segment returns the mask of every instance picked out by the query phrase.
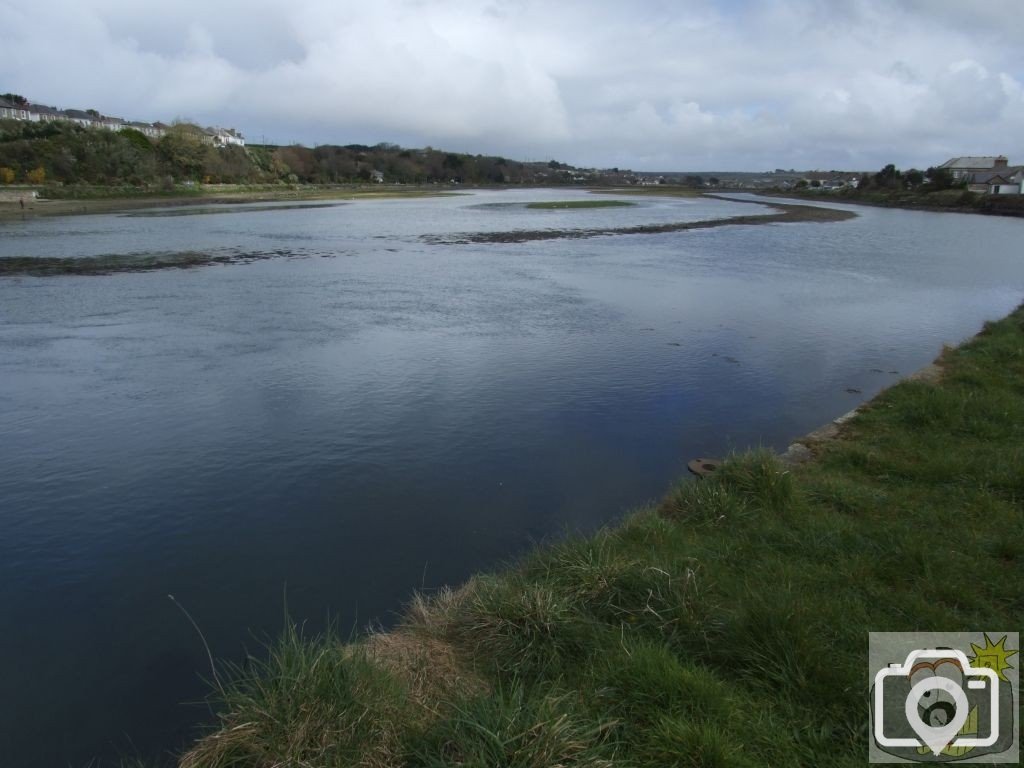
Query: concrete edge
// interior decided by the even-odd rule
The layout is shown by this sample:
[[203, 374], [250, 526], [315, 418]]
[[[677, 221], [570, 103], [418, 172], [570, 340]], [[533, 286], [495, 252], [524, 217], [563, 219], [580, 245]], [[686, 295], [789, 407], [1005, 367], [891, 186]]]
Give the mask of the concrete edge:
[[[839, 438], [842, 426], [848, 422], [865, 409], [874, 401], [874, 397], [849, 412], [845, 413], [813, 431], [792, 441], [787, 450], [779, 455], [780, 461], [787, 466], [796, 466], [812, 460], [815, 456], [815, 448]], [[937, 362], [933, 362], [899, 380], [896, 384], [908, 381], [915, 381], [927, 384], [935, 384], [940, 380], [943, 370]]]

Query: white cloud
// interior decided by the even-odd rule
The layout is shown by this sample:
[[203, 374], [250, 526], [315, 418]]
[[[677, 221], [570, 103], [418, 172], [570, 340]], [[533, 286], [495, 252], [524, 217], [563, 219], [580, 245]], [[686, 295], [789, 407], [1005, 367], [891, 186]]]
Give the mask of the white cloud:
[[670, 169], [845, 167], [872, 169], [886, 163], [926, 166], [965, 152], [1005, 153], [1024, 162], [1024, 103], [1020, 51], [1024, 22], [1014, 0], [991, 0], [982, 6], [949, 0], [774, 0], [706, 0], [684, 4], [661, 0], [632, 3], [574, 0], [554, 4], [533, 0], [384, 0], [361, 4], [323, 0], [201, 2], [194, 0], [159, 5], [117, 0], [60, 0], [33, 5], [0, 0], [0, 28], [5, 29], [0, 87], [46, 102], [143, 119], [190, 117], [282, 141], [374, 143], [383, 140], [531, 158], [557, 158], [578, 164]]

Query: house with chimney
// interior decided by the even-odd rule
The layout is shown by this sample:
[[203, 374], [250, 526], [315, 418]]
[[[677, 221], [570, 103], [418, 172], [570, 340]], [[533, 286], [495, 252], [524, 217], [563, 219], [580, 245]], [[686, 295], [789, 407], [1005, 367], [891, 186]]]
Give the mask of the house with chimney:
[[1007, 156], [969, 156], [952, 158], [938, 167], [947, 170], [955, 180], [966, 183], [969, 191], [988, 194], [1021, 194], [1024, 189], [1024, 166], [1010, 166]]

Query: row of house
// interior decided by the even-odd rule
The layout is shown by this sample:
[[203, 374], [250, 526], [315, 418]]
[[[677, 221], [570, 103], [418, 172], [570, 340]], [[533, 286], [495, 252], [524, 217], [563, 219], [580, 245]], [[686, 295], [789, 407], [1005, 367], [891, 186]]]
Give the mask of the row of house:
[[836, 190], [846, 188], [857, 188], [860, 182], [861, 174], [852, 172], [820, 171], [808, 171], [798, 180], [810, 187], [825, 190]]
[[[33, 122], [71, 122], [85, 127], [117, 131], [128, 129], [135, 129], [152, 139], [158, 139], [166, 134], [170, 126], [159, 122], [147, 123], [136, 121], [128, 121], [121, 118], [104, 116], [94, 110], [60, 109], [43, 105], [13, 102], [0, 98], [0, 119], [6, 119]], [[245, 146], [245, 140], [241, 133], [232, 128], [196, 128], [195, 135], [203, 142], [215, 147], [238, 146]]]
[[[951, 158], [937, 168], [949, 171], [954, 180], [967, 183], [968, 191], [989, 194], [1024, 194], [1024, 166], [1011, 166], [1005, 156], [999, 156], [968, 156]], [[850, 187], [857, 188], [860, 176], [855, 173], [821, 172], [812, 171], [782, 184], [782, 186], [795, 186], [799, 184], [822, 190], [832, 190]]]
[[961, 182], [966, 181], [970, 191], [991, 194], [1024, 194], [1024, 166], [1011, 166], [1005, 156], [968, 156], [952, 158], [938, 167], [948, 170], [954, 179]]

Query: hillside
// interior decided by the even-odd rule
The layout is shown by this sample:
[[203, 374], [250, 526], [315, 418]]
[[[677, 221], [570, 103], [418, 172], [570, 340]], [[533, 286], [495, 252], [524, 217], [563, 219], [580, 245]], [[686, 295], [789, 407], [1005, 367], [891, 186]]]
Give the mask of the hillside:
[[392, 144], [303, 147], [299, 146], [213, 146], [203, 141], [201, 131], [188, 123], [172, 126], [165, 135], [155, 140], [132, 128], [116, 131], [86, 128], [69, 122], [36, 123], [3, 119], [0, 123], [0, 184], [103, 185], [170, 188], [184, 182], [245, 184], [304, 183], [324, 184], [380, 182], [407, 184], [453, 183], [480, 184], [561, 184], [623, 181], [628, 172], [583, 172], [558, 162], [519, 162], [500, 157], [448, 152], [432, 148], [408, 149]]

